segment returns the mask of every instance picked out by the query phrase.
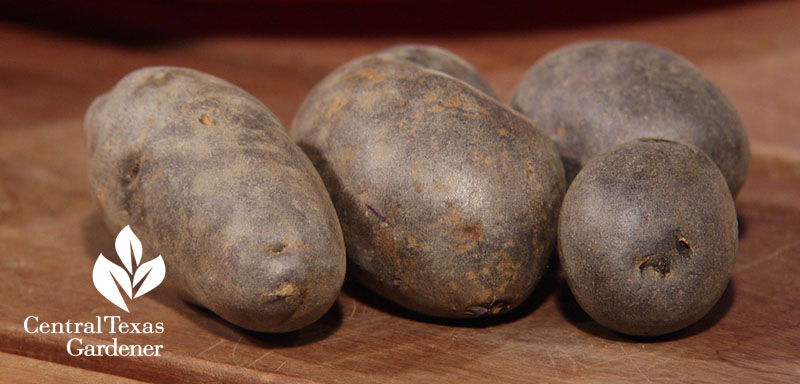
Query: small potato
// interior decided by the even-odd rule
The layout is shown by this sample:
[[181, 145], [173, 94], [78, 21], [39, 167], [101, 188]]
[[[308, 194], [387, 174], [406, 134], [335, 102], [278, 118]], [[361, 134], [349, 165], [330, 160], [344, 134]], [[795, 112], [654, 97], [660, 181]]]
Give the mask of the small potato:
[[560, 216], [558, 238], [560, 259], [568, 284], [580, 306], [597, 322], [619, 332], [632, 335], [660, 335], [679, 330], [695, 322], [707, 314], [722, 295], [729, 281], [737, 249], [737, 219], [733, 200], [722, 175], [713, 162], [697, 148], [672, 141], [653, 139], [639, 139], [617, 146], [589, 161], [573, 181], [566, 194]]
[[529, 117], [556, 141], [563, 159], [567, 180], [571, 181], [588, 160], [613, 146], [633, 139], [651, 137], [677, 140], [694, 145], [706, 153], [720, 169], [734, 195], [739, 191], [746, 177], [750, 156], [746, 129], [735, 108], [724, 94], [696, 67], [686, 59], [666, 49], [642, 43], [616, 40], [597, 40], [573, 44], [552, 52], [537, 62], [524, 76], [516, 88], [510, 100], [511, 106]]
[[454, 318], [466, 318], [502, 313], [519, 305], [533, 291], [554, 248], [557, 214], [565, 188], [563, 169], [554, 144], [527, 119], [472, 86], [449, 75], [383, 52], [357, 59], [340, 67], [318, 84], [298, 110], [291, 134], [318, 168], [337, 208], [344, 232], [350, 270], [369, 288], [412, 310], [429, 315]]
[[85, 122], [91, 190], [109, 228], [116, 232], [129, 223], [146, 246], [163, 255], [167, 268], [166, 280], [177, 286], [185, 298], [207, 308], [236, 325], [256, 331], [283, 332], [299, 329], [319, 319], [334, 304], [343, 282], [346, 262], [341, 230], [329, 195], [310, 161], [289, 138], [279, 121], [264, 105], [243, 90], [216, 77], [185, 68], [154, 67], [137, 70], [124, 77], [110, 92], [97, 98], [87, 112]]

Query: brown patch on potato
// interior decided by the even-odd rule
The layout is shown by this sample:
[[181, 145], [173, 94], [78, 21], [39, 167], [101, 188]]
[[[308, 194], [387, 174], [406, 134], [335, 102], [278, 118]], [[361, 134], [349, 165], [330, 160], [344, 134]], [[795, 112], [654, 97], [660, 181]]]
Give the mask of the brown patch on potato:
[[209, 115], [203, 114], [198, 120], [200, 123], [206, 126], [215, 126], [216, 124], [217, 123], [208, 116]]
[[410, 124], [407, 119], [402, 119], [398, 124], [399, 130], [402, 136], [417, 137], [418, 135], [419, 126], [416, 124]]
[[420, 242], [418, 239], [410, 235], [407, 239], [408, 246], [413, 249], [419, 249], [424, 251], [428, 251], [432, 249], [431, 248], [428, 244]]
[[478, 275], [474, 270], [470, 270], [466, 272], [465, 277], [468, 280], [476, 280], [478, 279]]
[[460, 228], [461, 232], [468, 238], [475, 242], [483, 240], [483, 226], [479, 223], [473, 223], [471, 224], [466, 224]]
[[275, 292], [275, 295], [284, 297], [293, 295], [295, 293], [296, 289], [295, 285], [291, 283], [283, 283], [280, 287], [278, 291]]
[[558, 125], [556, 129], [556, 133], [558, 137], [563, 139], [565, 137], [566, 133], [566, 131], [563, 123], [562, 123]]
[[325, 115], [325, 120], [328, 121], [332, 118], [334, 114], [342, 108], [348, 101], [343, 97], [337, 96], [334, 100], [330, 105]]
[[386, 228], [380, 228], [375, 232], [375, 236], [371, 238], [372, 245], [376, 247], [379, 252], [386, 255], [391, 255], [395, 254], [396, 245], [394, 240], [392, 236], [391, 230]]
[[357, 150], [352, 148], [342, 149], [342, 150], [337, 158], [341, 162], [344, 167], [350, 167], [355, 160], [358, 154]]
[[163, 170], [160, 168], [159, 168], [154, 171], [152, 178], [153, 181], [160, 179], [163, 175]]
[[454, 230], [449, 230], [453, 239], [455, 245], [454, 249], [456, 253], [464, 253], [473, 249], [484, 239], [484, 231], [483, 226], [479, 223], [470, 223], [458, 227]]
[[396, 217], [400, 209], [400, 206], [396, 204], [395, 205], [391, 205], [393, 206], [389, 209], [389, 217], [393, 218]]
[[429, 92], [425, 94], [423, 99], [426, 103], [433, 104], [431, 103], [436, 103], [438, 99], [436, 93], [432, 92]]
[[458, 97], [453, 96], [447, 98], [443, 101], [444, 106], [448, 107], [453, 108], [461, 106], [461, 102]]
[[361, 75], [369, 80], [373, 83], [377, 84], [382, 82], [385, 80], [386, 76], [383, 74], [375, 73], [377, 72], [373, 69], [366, 69], [360, 73]]
[[525, 164], [526, 170], [526, 174], [528, 178], [531, 178], [533, 175], [534, 174], [533, 165], [532, 161], [530, 159], [526, 159]]
[[489, 156], [482, 153], [478, 153], [477, 155], [476, 153], [475, 159], [477, 162], [485, 164], [487, 166], [491, 167], [493, 163], [493, 159]]

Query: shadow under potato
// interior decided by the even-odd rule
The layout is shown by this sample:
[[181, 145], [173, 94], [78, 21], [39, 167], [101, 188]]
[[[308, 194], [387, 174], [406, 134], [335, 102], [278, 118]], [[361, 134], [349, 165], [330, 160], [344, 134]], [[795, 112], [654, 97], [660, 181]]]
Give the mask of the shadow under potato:
[[[246, 339], [252, 344], [265, 348], [280, 348], [304, 345], [322, 340], [332, 334], [340, 327], [343, 317], [341, 305], [338, 299], [324, 316], [314, 323], [299, 330], [285, 333], [264, 333], [247, 330], [237, 326], [223, 319], [204, 307], [185, 301], [179, 297], [175, 287], [170, 283], [169, 256], [163, 255], [167, 269], [163, 285], [152, 291], [147, 293], [146, 297], [156, 301], [178, 313], [182, 317], [204, 328], [215, 335], [233, 342], [239, 342]], [[86, 249], [93, 251], [85, 253], [92, 259], [96, 259], [98, 254], [102, 253], [109, 260], [118, 264], [118, 260], [114, 246], [116, 235], [111, 233], [106, 226], [99, 212], [95, 210], [87, 216], [83, 223], [84, 242]], [[157, 251], [149, 247], [145, 239], [142, 239], [144, 251], [142, 262], [147, 261], [158, 255]]]
[[695, 323], [683, 329], [668, 334], [657, 336], [633, 336], [620, 333], [605, 327], [594, 321], [578, 304], [571, 292], [566, 281], [562, 280], [558, 288], [557, 307], [566, 320], [574, 326], [582, 331], [595, 336], [610, 340], [636, 343], [651, 342], [661, 342], [678, 340], [690, 337], [700, 333], [710, 328], [720, 321], [730, 309], [733, 303], [735, 295], [735, 287], [733, 279], [731, 279], [724, 293], [708, 314]]
[[[269, 333], [253, 331], [242, 328], [226, 321], [206, 308], [187, 302], [182, 303], [189, 308], [187, 315], [191, 316], [193, 321], [219, 337], [224, 338], [232, 342], [241, 342], [246, 340], [251, 344], [263, 348], [283, 348], [301, 346], [314, 343], [323, 340], [333, 334], [342, 324], [343, 314], [340, 302], [337, 298], [329, 311], [321, 318], [312, 324], [298, 330], [282, 333]], [[241, 339], [233, 336], [238, 335]], [[202, 317], [202, 319], [195, 318]]]
[[511, 311], [496, 315], [485, 317], [453, 319], [431, 316], [418, 313], [404, 307], [374, 292], [359, 282], [357, 278], [348, 273], [343, 289], [343, 292], [365, 305], [387, 313], [391, 315], [414, 321], [450, 326], [470, 328], [484, 328], [517, 321], [529, 315], [542, 305], [545, 299], [555, 291], [558, 285], [557, 267], [552, 267], [548, 264], [539, 283], [531, 295], [521, 304]]
[[[509, 312], [491, 317], [464, 319], [448, 319], [422, 315], [405, 308], [373, 292], [348, 275], [342, 291], [361, 303], [394, 316], [416, 321], [442, 325], [472, 328], [483, 328], [513, 322], [526, 317], [539, 308], [545, 299], [555, 292], [557, 296], [556, 302], [558, 310], [569, 323], [584, 332], [610, 340], [636, 343], [673, 341], [693, 336], [713, 327], [731, 308], [735, 295], [735, 285], [732, 279], [720, 299], [708, 314], [696, 323], [684, 329], [666, 335], [654, 337], [642, 337], [623, 335], [602, 326], [591, 319], [580, 307], [572, 295], [567, 284], [558, 274], [559, 267], [557, 258], [552, 256], [540, 282], [530, 297], [517, 308]], [[333, 306], [320, 320], [300, 330], [281, 334], [249, 331], [231, 324], [205, 308], [181, 300], [173, 289], [157, 289], [147, 294], [147, 298], [155, 300], [216, 335], [235, 343], [240, 338], [263, 348], [280, 348], [304, 345], [322, 340], [334, 333], [342, 325], [343, 315], [340, 300], [336, 301]], [[108, 256], [109, 260], [116, 261], [114, 246], [115, 235], [111, 234], [97, 211], [93, 211], [83, 222], [85, 248]], [[96, 254], [90, 252], [86, 255], [95, 260]], [[146, 257], [152, 257], [146, 249]], [[169, 270], [165, 282], [169, 282]]]
[[739, 211], [737, 206], [737, 218], [738, 230], [738, 234], [739, 242], [747, 233], [747, 225], [746, 221]]

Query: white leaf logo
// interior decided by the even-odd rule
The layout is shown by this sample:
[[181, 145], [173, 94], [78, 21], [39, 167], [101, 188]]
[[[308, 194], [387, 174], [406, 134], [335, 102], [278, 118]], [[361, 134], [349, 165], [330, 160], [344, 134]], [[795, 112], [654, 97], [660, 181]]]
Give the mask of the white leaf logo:
[[[93, 271], [93, 281], [97, 290], [109, 301], [129, 313], [129, 311], [119, 288], [131, 299], [137, 298], [151, 291], [163, 282], [165, 275], [165, 265], [161, 255], [140, 265], [142, 257], [142, 244], [130, 228], [128, 225], [120, 231], [115, 241], [115, 249], [125, 269], [105, 258], [101, 253], [96, 261]], [[141, 281], [141, 284], [134, 295], [133, 290]]]

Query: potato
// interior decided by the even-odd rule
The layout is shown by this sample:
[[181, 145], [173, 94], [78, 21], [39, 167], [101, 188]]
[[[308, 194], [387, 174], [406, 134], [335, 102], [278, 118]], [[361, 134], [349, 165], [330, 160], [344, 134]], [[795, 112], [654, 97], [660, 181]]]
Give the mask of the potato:
[[533, 291], [554, 248], [557, 214], [566, 184], [556, 146], [527, 119], [477, 89], [446, 74], [382, 53], [353, 60], [328, 75], [310, 94], [297, 112], [291, 134], [318, 168], [330, 192], [342, 224], [348, 256], [348, 269], [372, 290], [412, 310], [429, 315], [453, 318], [467, 318], [501, 313], [516, 307]]
[[686, 59], [665, 49], [641, 43], [615, 40], [594, 40], [570, 45], [549, 54], [536, 63], [525, 75], [516, 88], [510, 100], [512, 107], [530, 117], [556, 141], [562, 156], [568, 181], [594, 156], [613, 146], [636, 138], [651, 137], [673, 139], [691, 144], [703, 150], [719, 167], [734, 195], [739, 191], [746, 177], [750, 155], [746, 130], [735, 108], [728, 99], [702, 72]]
[[653, 139], [639, 139], [617, 146], [589, 161], [573, 181], [566, 194], [560, 216], [558, 239], [560, 260], [569, 286], [581, 307], [597, 322], [616, 331], [632, 335], [660, 335], [682, 329], [706, 315], [722, 295], [729, 281], [737, 249], [737, 219], [733, 200], [722, 174], [711, 160], [697, 148], [672, 141]]
[[425, 68], [442, 72], [461, 80], [490, 96], [496, 99], [498, 99], [491, 87], [488, 83], [469, 62], [447, 50], [437, 46], [429, 45], [408, 44], [391, 47], [378, 54], [387, 59], [404, 60], [417, 64]]
[[174, 283], [186, 299], [207, 308], [236, 325], [256, 331], [281, 332], [299, 329], [319, 319], [334, 304], [344, 279], [346, 261], [341, 230], [329, 195], [310, 161], [290, 139], [277, 118], [256, 99], [238, 87], [213, 76], [185, 68], [154, 67], [137, 70], [124, 77], [110, 92], [97, 98], [89, 108], [85, 121], [91, 190], [109, 228], [115, 233], [129, 223], [145, 245], [164, 256], [167, 268], [166, 280]]

